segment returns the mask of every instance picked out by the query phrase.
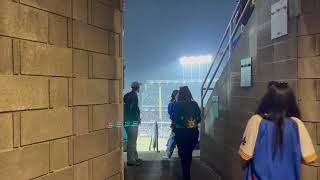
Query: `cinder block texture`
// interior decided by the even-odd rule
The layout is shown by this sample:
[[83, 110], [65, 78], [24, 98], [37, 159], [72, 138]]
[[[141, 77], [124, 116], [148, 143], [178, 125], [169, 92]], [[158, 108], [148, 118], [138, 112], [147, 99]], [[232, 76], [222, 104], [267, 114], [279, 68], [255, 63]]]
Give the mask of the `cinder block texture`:
[[[301, 102], [299, 103], [303, 120], [309, 132], [318, 154], [319, 156], [319, 146], [315, 145], [320, 143], [320, 131], [319, 124], [320, 120], [318, 116], [320, 115], [320, 72], [319, 67], [320, 69], [320, 24], [316, 22], [320, 15], [320, 5], [319, 1], [313, 0], [300, 0], [301, 8], [301, 13], [298, 19], [298, 54], [299, 58], [298, 62], [298, 73], [300, 81], [299, 86], [299, 94]], [[319, 180], [320, 176], [319, 166], [320, 166], [319, 159], [310, 166], [303, 166], [301, 178], [304, 180], [312, 179]]]
[[76, 77], [81, 77], [86, 78], [88, 77], [89, 69], [89, 57], [88, 52], [80, 50], [73, 50], [73, 76]]
[[[30, 7], [20, 5], [11, 1], [1, 0], [0, 3], [0, 18], [3, 21], [0, 21], [0, 35], [10, 36], [13, 37], [26, 39], [44, 42], [48, 42], [48, 13], [43, 11], [38, 10]], [[47, 0], [50, 1], [52, 0]], [[60, 0], [63, 1], [65, 0]]]
[[0, 111], [10, 111], [19, 110], [34, 109], [45, 108], [49, 107], [48, 80], [47, 78], [37, 77], [26, 77], [14, 76], [12, 77], [4, 76], [0, 78], [0, 84], [6, 85], [0, 87], [0, 95], [1, 99], [6, 99], [0, 102]]
[[108, 52], [108, 31], [92, 26], [83, 23], [78, 21], [73, 21], [73, 47], [80, 49], [86, 50], [103, 53], [107, 54]]
[[5, 180], [22, 179], [30, 179], [49, 173], [49, 143], [42, 143], [44, 144], [39, 144], [28, 146], [24, 148], [18, 149], [12, 151], [0, 153], [0, 175], [1, 179]]
[[121, 91], [119, 91], [120, 87], [120, 81], [118, 80], [110, 80], [109, 83], [109, 87], [108, 85], [109, 89], [109, 102], [112, 103], [119, 103], [120, 101], [120, 99]]
[[108, 55], [94, 53], [92, 57], [92, 67], [93, 77], [95, 78], [114, 79], [120, 79], [122, 75], [122, 65], [121, 60], [112, 56], [108, 56]]
[[72, 112], [71, 108], [55, 108], [51, 110], [44, 110], [26, 111], [21, 113], [21, 144], [24, 145], [58, 138], [72, 135]]
[[72, 7], [71, 9], [72, 4], [72, 0], [54, 0], [56, 1], [48, 0], [20, 0], [20, 2], [25, 4], [31, 6], [45, 10], [51, 12], [58, 14], [62, 16], [71, 17], [72, 13]]
[[121, 45], [121, 38], [119, 34], [114, 33], [110, 33], [109, 36], [110, 36], [109, 39], [109, 54], [113, 56], [120, 57], [118, 56], [122, 56]]
[[85, 161], [99, 156], [107, 153], [108, 149], [108, 144], [109, 144], [107, 136], [107, 130], [99, 130], [101, 131], [96, 131], [89, 134], [78, 136], [75, 137], [74, 142], [74, 162], [77, 163]]
[[5, 114], [0, 114], [0, 150], [8, 149], [13, 148], [13, 117], [11, 113], [7, 113]]
[[12, 69], [13, 63], [13, 56], [12, 41], [10, 38], [0, 37], [0, 65], [1, 63], [0, 70], [0, 75], [12, 75], [13, 73], [13, 67]]
[[69, 97], [68, 90], [68, 79], [64, 78], [51, 78], [50, 81], [50, 107], [68, 107], [68, 95]]
[[[0, 0], [0, 146], [0, 180], [91, 180], [95, 177], [104, 177], [103, 180], [119, 176], [123, 179], [122, 132], [116, 125], [122, 125], [123, 118], [122, 89], [123, 76], [122, 51], [122, 0]], [[93, 163], [94, 159], [105, 158], [101, 165], [105, 170]]]
[[121, 180], [121, 176], [122, 175], [118, 174], [117, 175], [107, 178], [107, 180]]
[[52, 171], [64, 168], [68, 166], [69, 165], [68, 161], [69, 155], [68, 148], [69, 150], [69, 145], [68, 138], [65, 138], [61, 139], [50, 141], [50, 171]]
[[[119, 11], [119, 9], [115, 9], [109, 6], [107, 6], [101, 5], [101, 1], [97, 0], [92, 0], [92, 18], [92, 24], [94, 25], [108, 30], [120, 34], [122, 30], [122, 22], [123, 24], [122, 17], [122, 12]], [[105, 19], [103, 18], [104, 16], [105, 18]]]
[[88, 106], [75, 106], [77, 107], [73, 107], [73, 112], [74, 134], [79, 135], [88, 133], [89, 127], [89, 111]]
[[[267, 89], [267, 83], [272, 80], [289, 82], [297, 97], [301, 111], [302, 119], [305, 123], [315, 145], [316, 149], [319, 149], [319, 118], [320, 114], [319, 90], [320, 68], [319, 64], [320, 48], [320, 26], [318, 22], [320, 3], [316, 0], [291, 0], [289, 6], [288, 35], [272, 40], [271, 37], [271, 21], [270, 16], [271, 6], [275, 1], [257, 1], [255, 9], [248, 23], [244, 28], [240, 38], [232, 52], [230, 58], [214, 88], [213, 92], [210, 96], [219, 96], [219, 117], [214, 119], [212, 111], [213, 107], [212, 101], [208, 101], [205, 110], [205, 116], [202, 124], [201, 137], [201, 159], [208, 163], [222, 175], [225, 180], [237, 180], [243, 178], [243, 171], [239, 165], [234, 163], [239, 161], [238, 149], [239, 147], [239, 137], [242, 137], [248, 118], [254, 114], [258, 104]], [[240, 87], [240, 63], [242, 58], [252, 57], [253, 63], [252, 86], [247, 88]], [[319, 180], [319, 162], [315, 162], [310, 166], [303, 166], [302, 171], [302, 180]], [[301, 13], [297, 13], [299, 8]]]
[[108, 81], [106, 80], [92, 79], [73, 79], [73, 104], [76, 105], [98, 104], [101, 104], [108, 103]]
[[22, 74], [33, 75], [41, 75], [62, 76], [72, 76], [72, 49], [59, 47], [55, 46], [38, 43], [26, 41], [21, 41], [21, 70]]
[[299, 77], [300, 78], [316, 78], [320, 79], [320, 56], [318, 56], [314, 57], [300, 58], [298, 63], [299, 63], [298, 69]]
[[74, 169], [72, 168], [68, 168], [63, 170], [62, 170], [45, 176], [34, 179], [36, 180], [72, 180], [74, 176]]
[[89, 0], [77, 0], [73, 1], [73, 18], [74, 18], [85, 23], [89, 22], [88, 21], [88, 1], [91, 1]]
[[[93, 180], [105, 180], [105, 179], [115, 175], [121, 171], [121, 162], [120, 162], [117, 160], [120, 155], [121, 157], [121, 151], [119, 150], [112, 152], [107, 155], [99, 157], [100, 158], [93, 159], [93, 168], [94, 166], [93, 173]], [[112, 166], [109, 165], [112, 164]]]
[[108, 125], [107, 122], [110, 111], [109, 110], [108, 105], [97, 105], [92, 107], [93, 116], [92, 119], [92, 124], [93, 130], [105, 129], [107, 126]]
[[52, 14], [50, 14], [49, 17], [49, 43], [52, 44], [66, 47], [67, 45], [68, 37], [68, 29], [67, 18]]
[[85, 161], [85, 162], [77, 164], [76, 166], [75, 164], [74, 170], [74, 174], [75, 180], [89, 180], [89, 165], [88, 161]]

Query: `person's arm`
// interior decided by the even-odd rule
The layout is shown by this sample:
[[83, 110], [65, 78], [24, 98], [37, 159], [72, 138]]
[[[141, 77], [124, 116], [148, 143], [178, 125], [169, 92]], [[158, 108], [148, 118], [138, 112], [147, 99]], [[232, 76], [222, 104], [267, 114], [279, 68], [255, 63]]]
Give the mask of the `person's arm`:
[[260, 124], [262, 120], [262, 117], [258, 115], [255, 115], [251, 117], [247, 124], [242, 140], [239, 150], [239, 155], [240, 155], [242, 159], [241, 164], [243, 168], [247, 167], [248, 162], [253, 158], [256, 142], [258, 135]]
[[177, 122], [180, 117], [179, 108], [179, 104], [178, 103], [174, 103], [172, 109], [171, 118], [172, 116], [172, 120], [174, 123], [178, 123]]
[[201, 111], [198, 104], [196, 103], [195, 102], [195, 106], [196, 112], [195, 110], [196, 116], [196, 122], [199, 124], [200, 123], [202, 118], [201, 117]]
[[171, 101], [168, 105], [168, 113], [171, 119], [172, 111], [173, 103]]
[[310, 136], [309, 133], [304, 124], [300, 119], [293, 117], [291, 119], [296, 122], [298, 129], [299, 134], [300, 146], [302, 157], [303, 158], [302, 161], [303, 164], [309, 164], [313, 162], [317, 159], [317, 155], [315, 150]]
[[135, 117], [138, 124], [138, 126], [141, 122], [140, 115], [140, 111], [138, 103], [138, 97], [135, 93], [132, 97], [131, 109], [134, 114], [134, 118]]
[[137, 112], [138, 110], [138, 97], [136, 95], [132, 95], [130, 99], [131, 99], [130, 106], [130, 110], [133, 112]]

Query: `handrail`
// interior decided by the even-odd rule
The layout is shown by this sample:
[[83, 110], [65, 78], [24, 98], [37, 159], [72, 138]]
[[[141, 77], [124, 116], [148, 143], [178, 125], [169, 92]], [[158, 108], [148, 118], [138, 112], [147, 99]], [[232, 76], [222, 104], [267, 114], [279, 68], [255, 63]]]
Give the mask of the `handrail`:
[[[227, 51], [229, 52], [229, 58], [231, 57], [232, 49], [232, 40], [237, 32], [243, 19], [244, 15], [247, 11], [250, 3], [251, 3], [251, 0], [247, 0], [247, 2], [238, 20], [237, 21], [235, 26], [233, 26], [234, 24], [233, 23], [236, 17], [237, 13], [237, 12], [240, 8], [241, 1], [239, 1], [232, 15], [227, 27], [225, 31], [222, 39], [220, 43], [216, 54], [212, 62], [203, 82], [201, 86], [201, 109], [204, 116], [204, 101], [207, 95], [209, 90], [213, 92], [213, 88], [211, 88], [211, 86], [219, 70]], [[223, 48], [224, 43], [227, 42], [226, 39], [229, 36], [228, 42], [225, 48]], [[214, 70], [213, 67], [216, 62], [218, 62], [218, 64]], [[210, 75], [213, 72], [212, 76], [208, 79]], [[206, 86], [206, 84], [209, 79], [209, 82]], [[222, 55], [219, 53], [223, 53]]]

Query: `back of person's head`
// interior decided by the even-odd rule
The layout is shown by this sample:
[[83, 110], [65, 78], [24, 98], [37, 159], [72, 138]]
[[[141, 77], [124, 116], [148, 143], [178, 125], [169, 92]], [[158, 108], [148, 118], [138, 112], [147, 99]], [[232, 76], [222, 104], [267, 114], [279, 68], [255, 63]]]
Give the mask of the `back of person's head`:
[[138, 92], [140, 88], [141, 83], [137, 82], [139, 81], [135, 81], [131, 83], [132, 92], [133, 91], [134, 91]]
[[275, 153], [279, 148], [280, 150], [283, 143], [283, 134], [284, 122], [284, 118], [289, 117], [294, 117], [301, 118], [300, 112], [297, 103], [296, 98], [292, 89], [286, 82], [280, 82], [272, 81], [268, 83], [268, 88], [266, 93], [262, 99], [256, 113], [260, 115], [265, 119], [272, 121], [276, 124], [276, 134]]
[[297, 103], [296, 98], [292, 89], [286, 82], [280, 82], [272, 81], [270, 82], [269, 82], [267, 91], [263, 98], [262, 98], [257, 110], [257, 114], [259, 114], [263, 116], [267, 115], [272, 116], [280, 115], [283, 117], [294, 117], [301, 118], [300, 112]]
[[171, 99], [170, 101], [173, 102], [176, 100], [176, 97], [179, 91], [180, 90], [175, 90], [172, 92]]
[[193, 99], [190, 89], [189, 90], [188, 86], [182, 86], [184, 87], [180, 87], [179, 91], [178, 100], [176, 101], [193, 101]]

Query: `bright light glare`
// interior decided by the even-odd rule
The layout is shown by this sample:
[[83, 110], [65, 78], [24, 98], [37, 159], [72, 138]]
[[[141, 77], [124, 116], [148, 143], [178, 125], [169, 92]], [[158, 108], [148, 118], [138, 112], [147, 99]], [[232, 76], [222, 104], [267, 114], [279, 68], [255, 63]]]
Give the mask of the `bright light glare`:
[[212, 55], [204, 55], [202, 56], [184, 56], [180, 58], [179, 59], [181, 65], [198, 64], [211, 64], [212, 62]]

